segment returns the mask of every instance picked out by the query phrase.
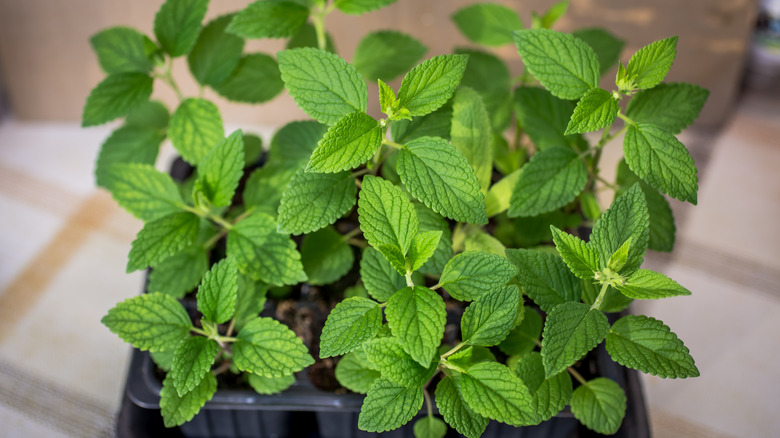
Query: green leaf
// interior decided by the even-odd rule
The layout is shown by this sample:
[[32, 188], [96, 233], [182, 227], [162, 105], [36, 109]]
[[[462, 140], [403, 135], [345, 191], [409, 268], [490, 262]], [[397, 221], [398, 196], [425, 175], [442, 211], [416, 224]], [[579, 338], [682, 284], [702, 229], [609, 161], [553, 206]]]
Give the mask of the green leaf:
[[372, 247], [369, 247], [364, 250], [360, 263], [360, 274], [365, 287], [369, 294], [378, 301], [383, 302], [387, 301], [394, 293], [406, 286], [405, 278], [397, 272], [383, 256], [380, 252]]
[[441, 231], [441, 236], [438, 241], [435, 251], [429, 260], [419, 269], [424, 274], [440, 275], [444, 267], [451, 257], [453, 252], [452, 247], [451, 231], [448, 223], [442, 216], [420, 203], [414, 203], [414, 207], [419, 221], [419, 229], [421, 232], [432, 231]]
[[172, 116], [168, 133], [173, 145], [186, 161], [194, 165], [199, 165], [212, 149], [216, 145], [224, 139], [224, 130], [222, 120], [217, 106], [208, 100], [197, 98], [189, 98], [181, 102]]
[[343, 59], [334, 54], [312, 48], [298, 48], [278, 52], [277, 57], [282, 77], [287, 89], [298, 105], [309, 115], [324, 124], [332, 125], [345, 116], [354, 112], [365, 112], [367, 107], [367, 86], [360, 73]]
[[179, 302], [173, 297], [160, 293], [150, 293], [131, 298], [119, 303], [106, 314], [101, 320], [104, 325], [126, 342], [143, 351], [160, 351], [168, 349], [187, 337], [192, 325], [188, 314]]
[[264, 213], [254, 213], [232, 227], [228, 233], [227, 244], [227, 255], [234, 258], [240, 271], [251, 276], [256, 280], [261, 280], [278, 286], [295, 284], [305, 280], [306, 276], [295, 243], [286, 235], [277, 233], [273, 218]]
[[558, 146], [574, 145], [582, 137], [578, 135], [563, 135], [573, 114], [574, 106], [571, 102], [555, 97], [548, 91], [538, 87], [519, 87], [515, 89], [514, 105], [518, 120], [525, 132], [537, 147], [541, 150], [551, 147]]
[[172, 296], [176, 298], [181, 298], [188, 292], [192, 290], [199, 284], [202, 277], [208, 268], [208, 258], [205, 250], [199, 249], [194, 250], [186, 250], [167, 258], [156, 265], [149, 275], [149, 282], [146, 289], [151, 292], [161, 292]]
[[171, 376], [173, 385], [179, 397], [183, 396], [197, 387], [201, 382], [209, 371], [216, 358], [219, 351], [219, 346], [216, 341], [200, 336], [190, 336], [179, 344], [175, 351], [170, 376]]
[[154, 129], [163, 131], [167, 129], [170, 116], [168, 109], [162, 102], [156, 100], [152, 100], [143, 103], [133, 108], [127, 115], [125, 122], [125, 126], [129, 127], [138, 128]]
[[354, 112], [342, 118], [332, 126], [328, 130], [319, 142], [317, 147], [314, 151], [306, 168], [306, 172], [324, 172], [329, 173], [352, 169], [360, 166], [373, 157], [377, 150], [382, 145], [382, 128], [377, 121], [363, 112]]
[[414, 425], [413, 430], [415, 438], [443, 438], [447, 432], [447, 425], [441, 420], [431, 415], [424, 417], [417, 420]]
[[257, 393], [265, 395], [270, 395], [279, 393], [285, 390], [295, 383], [296, 379], [294, 375], [290, 375], [281, 377], [267, 377], [249, 373], [246, 375], [248, 383]]
[[269, 149], [269, 161], [274, 162], [283, 162], [289, 164], [290, 167], [301, 168], [308, 162], [309, 158], [320, 140], [327, 130], [327, 126], [321, 124], [312, 120], [290, 122], [277, 131], [271, 141]]
[[481, 296], [466, 308], [461, 319], [461, 329], [463, 342], [470, 345], [491, 346], [498, 344], [506, 338], [510, 331], [514, 327], [520, 303], [520, 292], [516, 286], [511, 285], [491, 290]]
[[538, 312], [532, 308], [526, 307], [523, 311], [523, 318], [519, 325], [512, 330], [504, 340], [498, 346], [501, 351], [508, 355], [522, 355], [531, 351], [536, 347], [536, 344], [542, 332], [542, 319]]
[[605, 268], [612, 254], [620, 248], [627, 240], [631, 238], [631, 245], [626, 265], [623, 273], [627, 275], [639, 268], [642, 263], [644, 254], [646, 250], [648, 237], [648, 216], [646, 203], [642, 192], [638, 185], [635, 185], [615, 200], [607, 211], [600, 216], [593, 229], [590, 240], [590, 245], [597, 250], [600, 255], [600, 265]]
[[128, 163], [130, 164], [116, 164], [109, 167], [106, 173], [109, 182], [107, 187], [116, 202], [134, 216], [145, 221], [152, 221], [180, 211], [179, 206], [183, 204], [178, 188], [169, 175], [158, 171], [152, 165], [144, 164]]
[[408, 272], [414, 272], [421, 268], [433, 255], [439, 245], [443, 232], [439, 230], [432, 230], [430, 231], [421, 231], [415, 236], [407, 256]]
[[684, 295], [691, 295], [690, 291], [683, 287], [673, 280], [660, 273], [645, 269], [639, 269], [628, 278], [625, 285], [617, 287], [622, 294], [628, 297], [636, 299], [656, 299]]
[[409, 270], [407, 266], [405, 255], [402, 252], [396, 245], [388, 244], [382, 244], [377, 248], [379, 251], [398, 273], [405, 276]]
[[463, 87], [468, 87], [473, 89], [482, 95], [492, 92], [500, 92], [506, 94], [510, 89], [510, 85], [511, 79], [509, 70], [504, 62], [497, 56], [492, 53], [472, 48], [458, 47], [454, 52], [468, 56], [468, 63], [460, 84]]
[[461, 377], [461, 389], [463, 398], [470, 408], [480, 415], [514, 426], [529, 425], [534, 425], [539, 423], [538, 417], [533, 410], [532, 397], [522, 381], [516, 376], [504, 365], [494, 362], [483, 362], [471, 366]]
[[629, 187], [635, 183], [639, 182], [647, 202], [649, 221], [649, 227], [648, 248], [658, 251], [670, 252], [674, 248], [676, 228], [673, 213], [669, 203], [663, 195], [643, 181], [631, 171], [623, 159], [618, 166], [617, 175], [617, 183], [623, 187]]
[[297, 34], [301, 27], [307, 20], [309, 13], [309, 8], [292, 1], [274, 1], [260, 0], [250, 4], [235, 16], [226, 31], [241, 37], [258, 39], [267, 38], [284, 38], [291, 37]]
[[265, 303], [267, 299], [268, 285], [262, 282], [256, 282], [244, 273], [238, 276], [238, 291], [234, 316], [235, 324], [235, 328], [239, 331], [250, 321], [257, 318], [264, 308]]
[[276, 160], [269, 159], [267, 163], [260, 168], [251, 173], [246, 182], [243, 194], [242, 195], [244, 204], [247, 208], [251, 207], [255, 207], [259, 210], [272, 216], [276, 216], [283, 195], [287, 188], [289, 183], [295, 175], [301, 169]]
[[[285, 49], [291, 49], [305, 47], [319, 48], [315, 27], [311, 24], [307, 22], [302, 25], [297, 34], [288, 40]], [[336, 53], [334, 42], [330, 34], [326, 32], [326, 46], [325, 50], [332, 53]]]
[[439, 283], [453, 298], [462, 301], [469, 301], [477, 299], [490, 291], [504, 286], [519, 272], [506, 258], [493, 254], [483, 252], [467, 251], [453, 257], [444, 268]]
[[612, 380], [600, 376], [580, 386], [573, 392], [570, 403], [572, 412], [579, 421], [590, 429], [602, 434], [612, 435], [618, 431], [625, 415], [626, 405], [626, 397], [622, 388]]
[[549, 378], [545, 378], [545, 373], [542, 355], [537, 352], [531, 352], [520, 357], [513, 370], [521, 379], [528, 388], [533, 397], [534, 410], [544, 422], [558, 413], [568, 404], [572, 394], [572, 382], [568, 372], [563, 371]]
[[697, 201], [698, 182], [697, 171], [693, 158], [683, 144], [671, 134], [653, 125], [641, 124], [630, 126], [624, 138], [623, 147], [626, 161], [633, 172], [653, 187], [664, 193], [683, 201], [688, 201], [695, 205]]
[[153, 165], [156, 161], [160, 145], [165, 138], [165, 134], [155, 129], [132, 126], [122, 126], [112, 132], [108, 139], [102, 145], [96, 164], [95, 173], [97, 185], [106, 188], [110, 185], [108, 169], [115, 164], [128, 163], [136, 163]]
[[350, 210], [355, 205], [357, 190], [355, 181], [350, 172], [330, 173], [309, 173], [300, 170], [292, 179], [282, 197], [279, 209], [279, 232], [299, 234], [315, 231], [325, 226], [332, 224]]
[[457, 221], [483, 224], [487, 222], [484, 199], [476, 175], [464, 156], [453, 146], [443, 139], [432, 137], [422, 137], [409, 142], [399, 153], [397, 169], [402, 181], [410, 193], [436, 212]]
[[588, 28], [576, 30], [571, 34], [587, 43], [594, 51], [598, 57], [600, 68], [600, 74], [602, 75], [613, 66], [618, 60], [626, 41], [621, 40], [605, 30], [600, 28]]
[[613, 360], [627, 367], [664, 378], [675, 378], [698, 377], [699, 372], [688, 350], [680, 339], [662, 322], [653, 318], [639, 315], [627, 315], [614, 323], [606, 339], [606, 348]]
[[[620, 293], [616, 288], [609, 285], [599, 308], [602, 312], [615, 313], [620, 312], [628, 307], [633, 300]], [[582, 300], [587, 304], [592, 306], [600, 293], [602, 285], [592, 280], [581, 280], [583, 292]]]
[[444, 105], [452, 96], [465, 70], [468, 58], [466, 55], [441, 55], [424, 61], [406, 74], [398, 91], [399, 108], [406, 108], [412, 116], [423, 116], [432, 112]]
[[586, 242], [575, 236], [562, 231], [551, 225], [554, 243], [559, 253], [566, 264], [574, 275], [582, 279], [588, 280], [592, 280], [595, 273], [600, 270], [600, 256], [596, 249]]
[[117, 73], [107, 77], [94, 88], [88, 97], [82, 113], [82, 127], [100, 125], [126, 115], [135, 107], [148, 101], [153, 89], [153, 79], [145, 73]]
[[573, 201], [584, 188], [587, 181], [587, 171], [584, 161], [573, 150], [563, 147], [551, 147], [537, 152], [523, 168], [514, 188], [508, 213], [510, 217], [525, 216], [534, 216], [555, 210]]
[[339, 384], [354, 392], [363, 394], [367, 393], [373, 383], [382, 376], [380, 372], [374, 369], [375, 367], [369, 362], [365, 352], [360, 348], [342, 357], [337, 364], [335, 370], [335, 376]]
[[626, 110], [626, 116], [637, 123], [654, 125], [673, 134], [677, 134], [687, 127], [697, 118], [709, 95], [709, 91], [696, 85], [685, 83], [662, 83], [648, 90], [639, 91], [630, 101]]
[[225, 258], [215, 265], [204, 275], [202, 283], [199, 288], [197, 296], [197, 301], [198, 309], [203, 315], [206, 320], [219, 324], [221, 324], [231, 319], [235, 314], [238, 290], [238, 270], [232, 258]]
[[320, 357], [324, 358], [346, 354], [361, 346], [364, 342], [374, 338], [382, 325], [382, 310], [375, 301], [359, 297], [352, 297], [340, 302], [330, 313], [322, 331], [320, 346]]
[[558, 305], [548, 313], [543, 333], [541, 353], [543, 357], [546, 376], [550, 377], [562, 371], [574, 363], [599, 344], [605, 337], [609, 331], [609, 324], [605, 315], [600, 311], [578, 302], [569, 302]]
[[506, 211], [509, 207], [512, 194], [515, 186], [521, 174], [521, 170], [519, 168], [503, 178], [491, 186], [486, 196], [486, 210], [488, 217], [493, 217]]
[[172, 427], [179, 426], [189, 421], [194, 417], [217, 390], [217, 380], [215, 376], [210, 373], [206, 373], [202, 381], [192, 390], [180, 397], [174, 387], [172, 378], [169, 373], [164, 380], [162, 388], [160, 392], [160, 407], [164, 422], [165, 427]]
[[389, 81], [408, 71], [420, 60], [427, 50], [426, 46], [416, 39], [406, 34], [396, 31], [384, 30], [370, 33], [361, 39], [355, 51], [352, 62], [356, 69], [369, 81], [380, 79], [384, 81]]
[[404, 350], [398, 339], [393, 337], [381, 337], [368, 342], [363, 347], [366, 353], [367, 360], [372, 364], [373, 368], [381, 372], [382, 377], [394, 383], [409, 386], [423, 386], [431, 379], [438, 365], [435, 360], [430, 366], [422, 366], [409, 355]]
[[198, 177], [195, 183], [195, 190], [203, 194], [214, 206], [219, 207], [229, 206], [233, 202], [233, 197], [243, 174], [244, 160], [244, 148], [242, 132], [236, 129], [230, 136], [216, 144], [200, 163], [198, 170]]
[[301, 260], [308, 278], [307, 282], [312, 285], [322, 285], [332, 283], [348, 273], [354, 264], [354, 255], [351, 247], [338, 232], [331, 227], [327, 227], [306, 236], [301, 246]]
[[471, 42], [489, 46], [499, 46], [512, 42], [512, 31], [523, 28], [523, 26], [519, 16], [514, 10], [500, 4], [488, 3], [478, 3], [460, 9], [451, 17], [459, 29]]
[[405, 424], [412, 419], [422, 406], [423, 400], [423, 390], [421, 386], [408, 387], [390, 382], [390, 381], [380, 377], [369, 389], [363, 403], [358, 420], [358, 429], [370, 432], [382, 432], [395, 429]]
[[150, 222], [146, 223], [135, 239], [128, 257], [127, 272], [131, 272], [155, 265], [185, 248], [194, 244], [198, 236], [200, 220], [195, 214], [185, 212], [171, 214]]
[[170, 372], [173, 362], [173, 357], [175, 352], [175, 348], [173, 349], [166, 350], [155, 352], [150, 352], [150, 356], [154, 363], [161, 369], [167, 372]]
[[435, 391], [435, 395], [436, 405], [445, 421], [459, 432], [468, 438], [479, 438], [485, 430], [490, 420], [474, 412], [464, 400], [459, 386], [452, 377], [445, 377], [438, 384]]
[[344, 13], [354, 15], [360, 15], [364, 13], [373, 11], [384, 7], [393, 3], [398, 0], [335, 0], [334, 3], [338, 9]]
[[578, 280], [570, 271], [562, 259], [551, 253], [537, 250], [523, 249], [507, 249], [506, 253], [507, 257], [518, 269], [517, 277], [525, 293], [543, 310], [548, 313], [558, 306], [564, 303], [578, 302], [581, 295], [581, 287]]
[[235, 69], [227, 79], [214, 88], [217, 93], [229, 100], [238, 102], [251, 103], [259, 103], [268, 101], [280, 94], [284, 87], [278, 65], [275, 59], [265, 54], [255, 53], [243, 56]]
[[583, 41], [569, 34], [554, 31], [547, 29], [528, 29], [514, 31], [512, 35], [519, 52], [523, 59], [523, 63], [530, 73], [539, 80], [544, 87], [557, 97], [564, 99], [578, 99], [591, 89], [597, 87], [600, 74], [599, 60], [592, 48]]
[[476, 175], [483, 193], [486, 193], [491, 182], [492, 173], [493, 151], [492, 146], [493, 142], [491, 126], [489, 117], [481, 98], [476, 91], [469, 88], [461, 87], [453, 97], [453, 114], [451, 130], [451, 140], [456, 149], [464, 156]]
[[564, 0], [554, 4], [539, 18], [533, 11], [532, 15], [534, 22], [534, 27], [537, 27], [537, 20], [539, 26], [546, 29], [551, 28], [567, 11], [569, 2], [568, 0]]
[[419, 224], [414, 208], [405, 193], [398, 187], [380, 178], [367, 175], [362, 179], [362, 188], [359, 195], [358, 210], [360, 226], [367, 241], [376, 248], [383, 244], [397, 245], [405, 255], [411, 245], [413, 238], [417, 235]]
[[612, 94], [607, 91], [600, 88], [594, 88], [585, 93], [577, 104], [564, 134], [569, 134], [593, 132], [611, 125], [614, 121], [617, 115], [618, 109], [618, 103], [614, 98]]
[[157, 50], [157, 46], [148, 37], [134, 29], [126, 27], [110, 27], [90, 37], [90, 43], [97, 56], [101, 68], [108, 74], [132, 72], [146, 73], [155, 68], [151, 58], [152, 53]]
[[608, 261], [607, 269], [611, 270], [617, 273], [626, 265], [630, 248], [631, 238], [627, 239], [623, 245], [611, 255]]
[[382, 112], [386, 114], [394, 112], [394, 105], [396, 101], [395, 93], [392, 88], [383, 81], [381, 79], [377, 79], [379, 94], [380, 108]]
[[[634, 86], [631, 88], [649, 89], [659, 84], [665, 77], [674, 61], [676, 54], [676, 46], [678, 37], [674, 36], [666, 39], [654, 42], [644, 47], [635, 53], [631, 58], [625, 70], [625, 78]], [[622, 89], [626, 89], [621, 84], [617, 84]]]
[[201, 28], [201, 23], [205, 16], [209, 0], [166, 0], [157, 13], [154, 22], [154, 32], [163, 49], [171, 56], [175, 57], [187, 54], [195, 43]]
[[443, 336], [446, 314], [444, 301], [437, 293], [425, 287], [415, 286], [414, 288], [407, 287], [397, 292], [388, 300], [386, 310], [386, 317], [393, 335], [399, 338], [404, 350], [417, 362], [426, 367], [430, 364]]
[[395, 142], [400, 143], [405, 143], [418, 138], [428, 136], [434, 137], [449, 138], [451, 128], [452, 108], [450, 105], [446, 104], [432, 113], [419, 117], [415, 117], [412, 121], [406, 120], [399, 120], [392, 123], [390, 127], [392, 137]]
[[267, 377], [281, 377], [297, 372], [314, 363], [314, 359], [309, 355], [308, 350], [294, 332], [277, 321], [270, 318], [261, 317], [251, 321], [238, 333], [236, 341], [233, 345], [233, 357], [235, 365], [241, 370]]
[[465, 237], [464, 242], [464, 251], [476, 251], [489, 253], [501, 256], [504, 256], [506, 248], [500, 241], [488, 233], [481, 229], [476, 228], [472, 228]]
[[236, 69], [241, 60], [244, 46], [244, 40], [234, 35], [227, 33], [226, 30], [234, 15], [224, 15], [209, 22], [201, 31], [195, 44], [187, 57], [189, 69], [199, 84], [217, 87], [226, 81]]

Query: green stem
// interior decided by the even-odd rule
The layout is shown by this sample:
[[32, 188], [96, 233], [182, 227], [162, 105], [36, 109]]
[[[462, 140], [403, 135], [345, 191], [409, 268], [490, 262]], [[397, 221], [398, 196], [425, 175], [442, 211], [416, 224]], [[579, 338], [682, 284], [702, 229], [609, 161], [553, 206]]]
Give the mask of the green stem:
[[567, 367], [567, 371], [577, 380], [583, 385], [587, 385], [587, 381], [574, 369], [571, 367]]
[[620, 187], [616, 185], [611, 183], [602, 177], [600, 176], [596, 176], [596, 179], [607, 187], [608, 187], [615, 191], [619, 191], [621, 189]]
[[192, 326], [190, 329], [190, 331], [201, 335], [207, 337], [209, 337], [209, 334], [203, 330], [199, 328]]
[[325, 19], [332, 9], [331, 7], [326, 9], [320, 6], [311, 14], [312, 19], [315, 29], [317, 40], [319, 50], [326, 50], [327, 44], [327, 36], [325, 30]]
[[604, 283], [601, 289], [599, 294], [591, 307], [591, 309], [598, 309], [602, 303], [604, 299], [606, 293], [609, 287], [609, 283]]
[[636, 125], [636, 122], [635, 122], [620, 111], [618, 111], [617, 116], [626, 122], [627, 125]]
[[412, 274], [411, 272], [407, 272], [405, 275], [406, 283], [408, 287], [412, 288], [415, 286], [411, 276], [412, 276]]
[[459, 350], [466, 345], [463, 341], [445, 353], [440, 358], [444, 359], [450, 356]]
[[397, 149], [402, 149], [405, 147], [404, 146], [398, 143], [386, 139], [382, 139], [382, 144], [387, 145], [393, 147]]
[[348, 241], [362, 232], [360, 228], [356, 226], [356, 228], [348, 232], [342, 236], [343, 241]]
[[432, 407], [431, 398], [427, 389], [428, 388], [424, 389], [424, 397], [425, 399], [428, 416], [433, 416], [433, 412]]
[[224, 229], [222, 229], [222, 230], [213, 236], [206, 242], [203, 244], [203, 248], [207, 250], [211, 249], [218, 241], [228, 233], [228, 230]]

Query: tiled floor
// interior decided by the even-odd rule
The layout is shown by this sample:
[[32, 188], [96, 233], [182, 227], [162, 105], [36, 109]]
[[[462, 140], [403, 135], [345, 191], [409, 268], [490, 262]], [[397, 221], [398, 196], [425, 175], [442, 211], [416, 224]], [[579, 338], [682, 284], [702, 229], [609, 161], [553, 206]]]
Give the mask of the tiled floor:
[[[142, 274], [124, 274], [127, 250], [141, 224], [116, 207], [108, 195], [93, 188], [91, 170], [98, 147], [110, 128], [83, 130], [74, 124], [41, 124], [6, 121], [0, 125], [0, 252], [0, 415], [1, 435], [10, 437], [111, 436], [112, 414], [118, 409], [129, 348], [98, 324], [101, 317], [114, 303], [139, 292]], [[684, 137], [702, 169], [698, 207], [674, 204], [678, 219], [678, 248], [673, 255], [652, 254], [647, 262], [692, 290], [693, 296], [641, 303], [637, 310], [663, 320], [686, 342], [701, 369], [701, 378], [673, 382], [646, 376], [644, 380], [655, 437], [780, 437], [780, 417], [774, 412], [780, 404], [780, 354], [776, 338], [780, 328], [780, 235], [775, 228], [780, 215], [780, 126], [780, 100], [753, 95], [742, 100], [736, 113], [719, 133], [693, 131]]]

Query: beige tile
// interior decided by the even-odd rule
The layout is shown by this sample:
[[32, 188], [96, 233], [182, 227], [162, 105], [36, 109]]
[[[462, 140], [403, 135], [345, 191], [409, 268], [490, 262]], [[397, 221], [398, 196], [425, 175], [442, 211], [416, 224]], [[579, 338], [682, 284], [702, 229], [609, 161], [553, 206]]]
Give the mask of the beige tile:
[[45, 419], [32, 417], [24, 414], [16, 410], [0, 404], [0, 423], [2, 426], [2, 436], [9, 438], [28, 438], [36, 437], [59, 438], [69, 438], [71, 436], [46, 425]]

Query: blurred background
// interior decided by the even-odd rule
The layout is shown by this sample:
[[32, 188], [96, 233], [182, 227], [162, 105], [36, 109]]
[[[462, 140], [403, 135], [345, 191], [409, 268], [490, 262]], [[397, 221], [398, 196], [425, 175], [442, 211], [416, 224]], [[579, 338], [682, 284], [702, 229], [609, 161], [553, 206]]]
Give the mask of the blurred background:
[[[119, 406], [130, 349], [98, 322], [114, 303], [141, 292], [143, 274], [125, 275], [126, 254], [141, 224], [116, 206], [107, 193], [95, 189], [92, 172], [100, 145], [116, 125], [80, 129], [81, 111], [89, 91], [104, 77], [88, 43], [90, 36], [109, 26], [129, 26], [151, 36], [154, 16], [163, 0], [0, 0], [0, 426], [7, 437], [113, 436], [113, 417]], [[678, 56], [666, 81], [687, 81], [709, 89], [711, 93], [698, 121], [679, 138], [691, 151], [699, 168], [699, 205], [695, 207], [672, 201], [677, 219], [677, 247], [673, 254], [650, 253], [647, 262], [693, 291], [692, 296], [638, 304], [635, 310], [661, 319], [686, 342], [703, 376], [685, 381], [665, 381], [647, 375], [643, 380], [654, 436], [729, 437], [780, 437], [780, 419], [774, 412], [780, 404], [780, 350], [775, 336], [780, 330], [780, 238], [775, 225], [780, 217], [780, 60], [780, 2], [776, 0], [571, 0], [567, 13], [555, 27], [558, 31], [601, 26], [627, 42], [621, 60], [652, 41], [678, 34]], [[469, 44], [450, 20], [451, 14], [472, 0], [400, 0], [383, 10], [357, 17], [332, 13], [326, 27], [333, 36], [338, 53], [349, 60], [361, 37], [372, 30], [395, 28], [419, 38], [429, 49], [426, 58]], [[274, 130], [290, 120], [307, 118], [286, 93], [263, 105], [230, 104], [207, 89], [205, 96], [219, 104], [228, 132], [237, 127], [269, 139]], [[527, 26], [533, 11], [545, 11], [555, 2], [550, 0], [494, 1], [516, 9]], [[174, 62], [174, 73], [186, 96], [198, 94], [183, 57]], [[206, 20], [247, 6], [248, 0], [213, 0]], [[284, 47], [282, 41], [251, 41], [244, 50], [274, 53]], [[522, 67], [514, 47], [507, 46], [495, 51], [518, 73]], [[175, 108], [176, 96], [162, 85], [152, 95]], [[607, 151], [607, 169], [621, 157], [618, 140]], [[165, 145], [160, 168], [165, 168], [173, 152]], [[613, 89], [614, 71], [606, 74], [604, 88]]]

